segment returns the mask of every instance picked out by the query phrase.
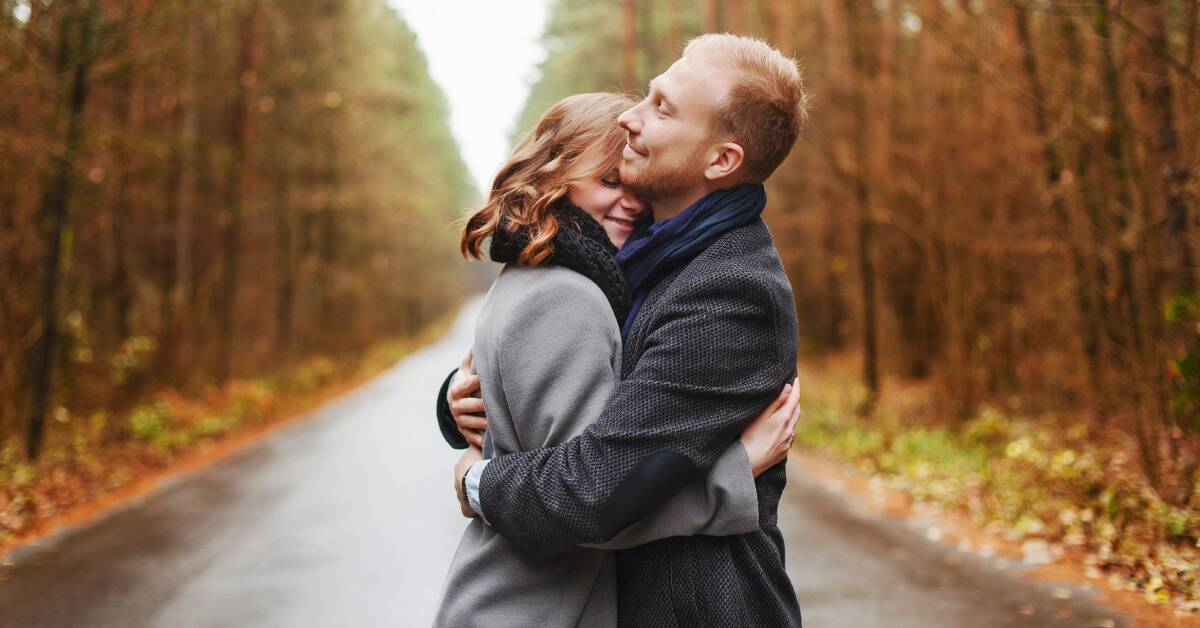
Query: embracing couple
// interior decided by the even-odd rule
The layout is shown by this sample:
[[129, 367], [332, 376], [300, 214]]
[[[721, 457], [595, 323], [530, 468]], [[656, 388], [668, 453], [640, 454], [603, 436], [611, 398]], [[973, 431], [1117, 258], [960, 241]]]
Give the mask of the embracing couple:
[[638, 103], [618, 94], [580, 94], [553, 105], [519, 144], [496, 177], [486, 204], [466, 221], [461, 243], [464, 255], [482, 259], [485, 239], [491, 259], [505, 264], [478, 316], [473, 350], [438, 393], [438, 420], [451, 446], [467, 449], [455, 469], [454, 484], [468, 524], [448, 574], [436, 624], [440, 626], [800, 626], [800, 610], [785, 567], [777, 510], [786, 479], [785, 461], [799, 414], [795, 376], [797, 325], [792, 290], [762, 215], [767, 200], [763, 183], [790, 152], [805, 118], [806, 98], [796, 63], [760, 40], [723, 34], [692, 39], [679, 60], [650, 83], [648, 96]]

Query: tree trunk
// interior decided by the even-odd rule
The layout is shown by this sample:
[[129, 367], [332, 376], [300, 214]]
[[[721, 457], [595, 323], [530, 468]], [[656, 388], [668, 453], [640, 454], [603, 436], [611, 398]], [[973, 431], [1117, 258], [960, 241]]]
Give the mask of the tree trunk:
[[202, 50], [200, 38], [201, 30], [197, 16], [188, 14], [183, 66], [184, 88], [178, 103], [181, 108], [181, 123], [178, 153], [181, 160], [178, 187], [178, 212], [174, 227], [174, 290], [171, 296], [173, 304], [170, 336], [173, 340], [171, 360], [166, 364], [168, 381], [175, 385], [181, 385], [184, 380], [179, 373], [190, 342], [193, 300], [192, 234], [194, 208], [199, 205], [199, 123], [200, 87], [197, 75], [197, 61]]
[[1190, 247], [1188, 211], [1185, 187], [1191, 176], [1181, 155], [1173, 108], [1174, 99], [1168, 63], [1163, 56], [1167, 50], [1167, 7], [1161, 2], [1150, 0], [1138, 0], [1133, 3], [1134, 20], [1146, 37], [1146, 41], [1137, 40], [1135, 80], [1148, 124], [1153, 130], [1147, 149], [1147, 168], [1153, 180], [1145, 187], [1153, 192], [1147, 196], [1155, 206], [1145, 208], [1151, 225], [1165, 220], [1161, 241], [1163, 245], [1162, 256], [1166, 272], [1176, 269], [1176, 283], [1180, 289], [1187, 291], [1195, 288], [1195, 272], [1194, 257]]
[[[337, 217], [338, 211], [331, 200], [322, 209], [318, 226], [319, 232], [317, 246], [321, 272], [326, 278], [321, 291], [319, 317], [322, 328], [332, 324], [336, 314], [336, 293], [333, 289], [337, 271], [335, 264], [337, 259], [339, 234]], [[330, 176], [331, 186], [335, 197], [340, 179], [335, 165]]]
[[[129, 275], [129, 229], [132, 218], [128, 198], [131, 175], [129, 147], [133, 142], [121, 142], [116, 145], [111, 176], [115, 190], [109, 208], [108, 235], [108, 268], [107, 293], [103, 301], [109, 303], [110, 328], [108, 332], [107, 350], [118, 347], [130, 334], [129, 321], [133, 298], [133, 291]], [[114, 103], [114, 115], [127, 134], [134, 126], [133, 105], [134, 91], [131, 79], [126, 76], [116, 83]]]
[[1014, 24], [1022, 57], [1022, 65], [1033, 99], [1033, 113], [1035, 128], [1042, 145], [1045, 181], [1051, 197], [1050, 206], [1060, 237], [1066, 245], [1066, 253], [1071, 270], [1075, 304], [1081, 326], [1082, 342], [1088, 366], [1090, 391], [1094, 404], [1105, 395], [1100, 343], [1102, 336], [1087, 285], [1087, 274], [1077, 240], [1072, 231], [1061, 179], [1066, 162], [1052, 132], [1046, 92], [1040, 69], [1036, 46], [1030, 31], [1028, 9], [1017, 2], [1013, 3]]
[[45, 417], [52, 397], [54, 357], [58, 348], [58, 307], [57, 294], [63, 266], [62, 253], [64, 245], [62, 236], [68, 217], [68, 208], [74, 181], [74, 160], [82, 135], [82, 114], [89, 92], [93, 30], [98, 8], [94, 3], [88, 2], [77, 11], [64, 15], [60, 24], [61, 36], [56, 69], [58, 76], [64, 77], [70, 72], [69, 85], [65, 100], [65, 117], [61, 148], [44, 187], [39, 215], [46, 249], [42, 287], [43, 301], [40, 322], [41, 339], [33, 352], [32, 376], [33, 392], [30, 417], [26, 435], [26, 453], [31, 460], [37, 457], [44, 439]]
[[179, 307], [177, 295], [179, 274], [177, 265], [183, 198], [183, 178], [185, 147], [181, 137], [183, 122], [182, 104], [176, 104], [171, 116], [170, 132], [175, 136], [169, 142], [163, 191], [165, 212], [159, 238], [155, 238], [155, 256], [159, 262], [159, 289], [160, 323], [158, 329], [157, 371], [161, 380], [168, 381], [178, 351], [177, 322]]
[[294, 323], [293, 319], [295, 275], [294, 233], [290, 195], [289, 175], [284, 169], [277, 176], [275, 196], [276, 210], [276, 221], [279, 240], [278, 245], [278, 269], [279, 275], [278, 298], [276, 310], [276, 352], [286, 360], [291, 358], [293, 351], [292, 340]]
[[[1129, 378], [1128, 393], [1137, 414], [1136, 426], [1142, 466], [1148, 481], [1162, 495], [1165, 479], [1165, 469], [1170, 461], [1164, 459], [1160, 445], [1162, 441], [1162, 426], [1159, 420], [1164, 409], [1153, 389], [1159, 380], [1153, 356], [1157, 334], [1153, 330], [1147, 335], [1147, 328], [1156, 329], [1159, 312], [1145, 309], [1140, 292], [1147, 289], [1151, 295], [1157, 293], [1152, 270], [1141, 276], [1137, 275], [1139, 260], [1143, 256], [1146, 227], [1144, 202], [1139, 213], [1135, 191], [1135, 155], [1131, 147], [1133, 128], [1121, 90], [1121, 77], [1116, 58], [1117, 47], [1112, 27], [1113, 16], [1118, 10], [1115, 0], [1106, 0], [1096, 13], [1095, 26], [1100, 43], [1102, 81], [1111, 124], [1106, 139], [1106, 150], [1115, 170], [1118, 233], [1118, 322], [1125, 345], [1124, 361], [1119, 365]], [[1142, 286], [1143, 278], [1150, 285]], [[1149, 318], [1143, 321], [1143, 313]]]
[[867, 113], [866, 95], [876, 71], [875, 57], [867, 50], [869, 37], [865, 34], [867, 17], [860, 3], [855, 0], [844, 0], [844, 7], [851, 66], [851, 103], [854, 128], [853, 134], [855, 167], [853, 185], [854, 195], [857, 206], [857, 255], [860, 274], [863, 308], [863, 380], [869, 392], [862, 409], [864, 414], [872, 411], [879, 394], [879, 375], [877, 337], [877, 323], [873, 225], [871, 213], [871, 196], [868, 184], [871, 177], [871, 154], [868, 146], [872, 125]]
[[[682, 43], [680, 31], [680, 26], [681, 10], [679, 4], [679, 0], [667, 0], [666, 12], [667, 14], [665, 36], [669, 51], [668, 56], [672, 64], [675, 59], [682, 51]], [[661, 72], [663, 68], [652, 67], [650, 72], [655, 73]]]
[[771, 44], [790, 57], [795, 55], [795, 46], [793, 34], [795, 29], [794, 6], [790, 0], [761, 0], [762, 13], [767, 35]]
[[622, 63], [621, 86], [623, 91], [629, 92], [637, 89], [636, 69], [637, 47], [637, 0], [621, 0], [622, 28]]
[[1128, 146], [1132, 127], [1120, 88], [1120, 77], [1116, 60], [1116, 44], [1111, 26], [1112, 0], [1105, 0], [1105, 5], [1096, 11], [1095, 25], [1100, 44], [1101, 77], [1109, 119], [1109, 127], [1105, 139], [1105, 148], [1115, 170], [1116, 188], [1115, 200], [1118, 206], [1113, 213], [1116, 217], [1119, 231], [1117, 261], [1118, 283], [1117, 308], [1119, 315], [1117, 337], [1124, 341], [1127, 364], [1135, 364], [1140, 360], [1144, 343], [1141, 337], [1140, 315], [1137, 296], [1138, 283], [1135, 274], [1134, 241], [1141, 238], [1138, 231], [1141, 226], [1137, 221], [1132, 178], [1132, 157]]
[[727, 0], [724, 2], [725, 18], [724, 30], [737, 34], [746, 34], [746, 9], [744, 0]]
[[225, 266], [222, 277], [216, 372], [216, 381], [224, 383], [231, 374], [232, 353], [235, 337], [234, 319], [240, 268], [240, 242], [245, 172], [248, 166], [246, 155], [250, 120], [249, 112], [253, 86], [257, 79], [256, 72], [258, 57], [258, 27], [261, 15], [261, 6], [255, 1], [248, 6], [244, 20], [235, 76], [236, 82], [228, 126], [231, 157], [227, 172], [226, 195], [223, 212], [223, 245]]
[[721, 32], [723, 28], [723, 3], [719, 0], [708, 0], [705, 13], [705, 32], [710, 33], [714, 33]]
[[1200, 17], [1197, 10], [1200, 0], [1186, 0], [1187, 7], [1185, 13], [1186, 24], [1185, 55], [1183, 62], [1184, 67], [1190, 71], [1192, 67], [1195, 56], [1197, 37], [1198, 25], [1200, 25]]
[[656, 74], [665, 68], [659, 68], [661, 40], [657, 31], [655, 18], [656, 4], [655, 0], [641, 0], [637, 27], [639, 47], [642, 53], [642, 65], [636, 68], [635, 77], [635, 89], [640, 88], [648, 82], [649, 77]]
[[[1070, 220], [1068, 229], [1081, 260], [1080, 287], [1092, 309], [1091, 317], [1084, 321], [1089, 327], [1099, 372], [1089, 374], [1097, 405], [1097, 428], [1105, 426], [1116, 405], [1115, 391], [1108, 380], [1114, 338], [1114, 319], [1107, 294], [1113, 290], [1107, 251], [1112, 240], [1110, 222], [1104, 209], [1103, 193], [1098, 188], [1098, 180], [1105, 177], [1097, 162], [1097, 148], [1091, 138], [1089, 112], [1077, 103], [1071, 105], [1072, 126], [1081, 137], [1073, 153], [1071, 165], [1074, 171], [1075, 193], [1071, 198], [1075, 201], [1076, 209], [1067, 213]], [[1088, 73], [1086, 53], [1077, 21], [1062, 17], [1059, 21], [1059, 34], [1065, 46], [1065, 54], [1070, 64], [1065, 93], [1082, 95], [1084, 88], [1084, 76]]]
[[1185, 507], [1192, 497], [1192, 476], [1200, 460], [1200, 445], [1195, 444], [1200, 426], [1195, 425], [1195, 416], [1178, 416], [1180, 405], [1172, 402], [1177, 386], [1165, 370], [1165, 364], [1177, 355], [1185, 355], [1198, 336], [1192, 322], [1168, 325], [1162, 313], [1167, 293], [1190, 293], [1196, 287], [1194, 259], [1191, 248], [1186, 190], [1189, 174], [1181, 154], [1174, 116], [1174, 100], [1167, 55], [1167, 7], [1160, 2], [1138, 0], [1133, 3], [1133, 22], [1145, 36], [1135, 40], [1133, 59], [1136, 70], [1134, 75], [1145, 123], [1150, 134], [1145, 151], [1148, 177], [1143, 188], [1143, 222], [1153, 226], [1138, 252], [1147, 267], [1146, 278], [1149, 341], [1145, 349], [1154, 393], [1148, 403], [1155, 411], [1142, 420], [1159, 422], [1158, 430], [1147, 429], [1147, 435], [1159, 431], [1162, 441], [1148, 444], [1166, 449], [1157, 490], [1165, 500]]
[[824, 336], [828, 348], [832, 350], [840, 349], [846, 344], [842, 328], [842, 322], [846, 315], [847, 308], [843, 295], [842, 279], [845, 265], [838, 242], [838, 237], [840, 224], [836, 221], [835, 210], [830, 206], [823, 235], [821, 241], [824, 261], [823, 281], [827, 306], [824, 321]]

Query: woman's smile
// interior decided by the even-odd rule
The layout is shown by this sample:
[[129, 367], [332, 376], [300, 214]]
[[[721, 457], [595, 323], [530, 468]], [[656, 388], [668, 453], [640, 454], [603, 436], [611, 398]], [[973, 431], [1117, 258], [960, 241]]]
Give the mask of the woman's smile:
[[605, 222], [613, 226], [613, 228], [618, 229], [627, 235], [633, 232], [635, 221], [632, 219], [627, 219], [618, 217], [614, 215], [608, 215], [603, 218]]

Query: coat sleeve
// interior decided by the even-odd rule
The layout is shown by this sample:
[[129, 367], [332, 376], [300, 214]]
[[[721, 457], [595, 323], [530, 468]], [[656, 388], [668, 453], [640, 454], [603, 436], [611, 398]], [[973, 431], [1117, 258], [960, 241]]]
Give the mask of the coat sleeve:
[[[503, 393], [523, 448], [540, 447], [565, 441], [582, 433], [601, 413], [613, 393], [618, 378], [616, 356], [620, 349], [619, 334], [606, 301], [597, 293], [572, 286], [532, 296], [527, 306], [511, 313], [503, 331], [499, 355]], [[607, 549], [630, 547], [671, 536], [701, 534], [719, 535], [745, 533], [758, 528], [757, 495], [748, 456], [739, 441], [728, 445], [711, 473], [699, 475], [660, 509], [608, 543], [597, 546]]]
[[559, 446], [496, 457], [482, 474], [480, 501], [486, 519], [501, 534], [521, 547], [536, 549], [583, 543], [604, 543], [669, 500], [700, 474], [707, 473], [750, 421], [770, 402], [795, 371], [793, 344], [780, 339], [782, 331], [795, 329], [782, 324], [783, 311], [764, 282], [752, 274], [725, 273], [680, 287], [661, 304], [637, 365], [621, 383], [598, 419], [576, 437]]
[[466, 449], [469, 443], [458, 429], [447, 400], [447, 392], [458, 369], [454, 368], [449, 374], [438, 391], [435, 413], [441, 433], [449, 445], [455, 449]]
[[750, 533], [759, 527], [758, 496], [750, 462], [746, 450], [739, 440], [727, 447], [707, 474], [694, 479], [681, 491], [659, 508], [622, 531], [608, 542], [582, 545], [607, 550], [625, 549], [669, 537], [698, 535], [721, 536]]

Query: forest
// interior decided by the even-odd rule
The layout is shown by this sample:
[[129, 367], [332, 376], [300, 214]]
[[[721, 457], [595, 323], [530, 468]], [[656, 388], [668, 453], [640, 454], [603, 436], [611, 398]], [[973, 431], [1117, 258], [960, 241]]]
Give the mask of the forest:
[[[446, 105], [413, 35], [384, 0], [298, 2], [255, 0], [214, 3], [82, 0], [0, 4], [0, 161], [0, 438], [19, 435], [26, 454], [36, 458], [50, 422], [61, 423], [99, 411], [119, 411], [159, 388], [190, 391], [284, 368], [305, 355], [354, 353], [383, 337], [414, 333], [454, 304], [458, 269], [449, 225], [476, 197], [446, 123]], [[114, 423], [106, 436], [121, 438], [122, 425]]]

